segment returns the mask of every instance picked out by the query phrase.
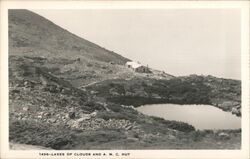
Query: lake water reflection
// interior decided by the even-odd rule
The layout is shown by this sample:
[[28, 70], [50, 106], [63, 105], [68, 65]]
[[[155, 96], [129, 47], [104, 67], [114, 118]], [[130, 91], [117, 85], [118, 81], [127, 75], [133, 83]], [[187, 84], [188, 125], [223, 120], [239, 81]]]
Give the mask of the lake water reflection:
[[235, 129], [241, 128], [241, 118], [234, 115], [229, 112], [222, 111], [222, 110], [213, 106], [207, 105], [187, 105], [167, 104], [154, 104], [150, 105], [145, 105], [137, 108], [138, 111], [144, 114], [152, 116], [161, 117], [167, 120], [173, 120], [180, 121], [188, 123], [192, 125], [197, 129]]

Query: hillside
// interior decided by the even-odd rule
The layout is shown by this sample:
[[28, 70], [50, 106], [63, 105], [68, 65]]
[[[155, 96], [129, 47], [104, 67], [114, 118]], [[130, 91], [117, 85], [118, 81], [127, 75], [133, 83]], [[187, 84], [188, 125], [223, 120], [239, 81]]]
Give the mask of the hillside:
[[30, 57], [39, 58], [43, 65], [47, 67], [49, 72], [70, 81], [75, 86], [81, 86], [95, 81], [99, 81], [105, 79], [113, 78], [116, 76], [120, 76], [125, 77], [129, 76], [129, 72], [122, 67], [128, 59], [121, 56], [111, 51], [105, 49], [97, 45], [79, 37], [54, 24], [48, 20], [28, 10], [9, 10], [9, 55], [13, 56]]
[[69, 59], [83, 58], [85, 60], [96, 60], [104, 62], [113, 62], [119, 64], [124, 64], [129, 60], [111, 51], [105, 49], [99, 46], [84, 39], [80, 38], [56, 25], [44, 18], [38, 15], [27, 10], [9, 10], [9, 36], [10, 55], [31, 56], [37, 56], [41, 57], [50, 58], [56, 57], [57, 58], [61, 57]]
[[9, 128], [9, 140], [18, 147], [27, 147], [21, 144], [35, 145], [53, 149], [173, 149], [239, 149], [241, 141], [241, 130], [224, 130], [214, 131], [210, 130], [196, 131], [194, 127], [186, 123], [175, 121], [168, 121], [160, 118], [143, 115], [131, 107], [123, 106], [128, 105], [138, 106], [142, 104], [167, 102], [178, 103], [208, 103], [223, 108], [228, 107], [227, 111], [231, 111], [232, 107], [240, 106], [240, 81], [222, 79], [211, 77], [190, 76], [186, 77], [175, 77], [157, 70], [152, 70], [152, 73], [137, 73], [124, 66], [125, 62], [130, 60], [74, 35], [40, 16], [27, 10], [9, 10]]

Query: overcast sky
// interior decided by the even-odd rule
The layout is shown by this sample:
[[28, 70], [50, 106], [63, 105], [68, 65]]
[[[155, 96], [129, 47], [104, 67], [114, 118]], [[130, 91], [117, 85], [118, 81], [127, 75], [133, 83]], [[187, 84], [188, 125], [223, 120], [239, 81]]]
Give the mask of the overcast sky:
[[32, 10], [52, 21], [56, 24], [81, 37], [122, 55], [135, 61], [139, 61], [143, 64], [148, 65], [153, 68], [158, 69], [177, 76], [182, 75], [196, 74], [211, 75], [227, 78], [240, 79], [240, 45], [241, 47], [240, 38], [241, 29], [240, 20], [240, 10], [234, 9], [172, 9], [158, 10], [149, 9], [147, 10]]

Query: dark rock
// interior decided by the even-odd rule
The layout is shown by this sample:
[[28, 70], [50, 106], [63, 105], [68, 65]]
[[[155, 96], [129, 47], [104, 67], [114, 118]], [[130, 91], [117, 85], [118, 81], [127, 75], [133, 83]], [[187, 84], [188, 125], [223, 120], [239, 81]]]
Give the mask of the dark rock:
[[15, 89], [10, 92], [14, 93], [20, 93], [20, 90]]
[[68, 116], [70, 119], [74, 119], [76, 115], [76, 113], [74, 112], [70, 112], [69, 111]]

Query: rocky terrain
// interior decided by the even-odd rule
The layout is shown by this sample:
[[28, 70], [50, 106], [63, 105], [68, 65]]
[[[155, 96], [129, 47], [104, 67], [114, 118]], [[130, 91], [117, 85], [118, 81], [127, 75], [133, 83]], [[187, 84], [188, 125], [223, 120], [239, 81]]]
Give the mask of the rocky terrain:
[[185, 77], [178, 77], [172, 78], [168, 80], [164, 79], [141, 77], [135, 77], [128, 80], [124, 79], [106, 80], [93, 85], [87, 87], [86, 89], [93, 92], [93, 89], [95, 95], [99, 96], [104, 97], [109, 101], [119, 104], [128, 105], [139, 106], [145, 104], [165, 103], [184, 104], [207, 104], [215, 106], [225, 111], [229, 111], [238, 116], [241, 116], [241, 85], [240, 81], [235, 80], [218, 78], [211, 76], [202, 76], [192, 75]]
[[20, 147], [26, 147], [22, 144], [39, 146], [36, 148], [67, 149], [212, 149], [239, 149], [241, 145], [241, 130], [211, 130], [197, 131], [193, 126], [183, 122], [169, 121], [160, 118], [143, 115], [133, 108], [143, 104], [158, 103], [199, 104], [210, 104], [227, 111], [231, 111], [241, 116], [241, 92], [240, 81], [218, 78], [210, 76], [201, 76], [193, 75], [185, 77], [175, 77], [163, 72], [151, 69], [151, 73], [137, 73], [124, 66], [128, 59], [70, 33], [42, 17], [27, 10], [9, 10], [9, 124], [9, 139], [12, 143], [11, 148], [16, 149], [14, 145], [21, 143]]

